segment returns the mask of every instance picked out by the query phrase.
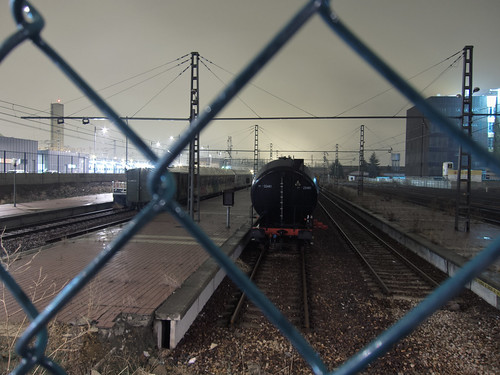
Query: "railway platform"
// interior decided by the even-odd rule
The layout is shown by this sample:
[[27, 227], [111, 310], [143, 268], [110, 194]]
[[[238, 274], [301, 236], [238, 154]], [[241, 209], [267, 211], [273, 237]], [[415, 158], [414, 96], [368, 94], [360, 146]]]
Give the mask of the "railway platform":
[[[169, 215], [165, 213], [159, 215], [149, 223], [125, 246], [120, 250], [81, 292], [76, 296], [57, 314], [56, 321], [72, 324], [89, 324], [110, 335], [123, 333], [124, 327], [134, 327], [148, 332], [159, 347], [175, 347], [225, 275], [199, 244]], [[110, 228], [45, 247], [22, 258], [10, 272], [29, 296], [34, 296], [35, 304], [39, 310], [44, 308], [64, 286], [86, 266], [125, 226]], [[234, 205], [230, 210], [230, 227], [227, 227], [227, 210], [220, 196], [200, 202], [200, 226], [229, 257], [237, 258], [242, 250], [252, 223], [250, 189], [235, 191]], [[20, 308], [10, 295], [7, 304], [9, 313]], [[24, 313], [20, 311], [8, 317], [11, 321], [24, 318]], [[0, 312], [0, 319], [5, 319], [5, 312]], [[38, 205], [40, 212], [45, 210]], [[73, 200], [79, 204], [83, 201]]]
[[[469, 232], [454, 231], [455, 216], [447, 212], [443, 212], [395, 199], [389, 201], [385, 198], [375, 194], [365, 193], [362, 199], [357, 198], [358, 213], [378, 228], [450, 276], [454, 275], [464, 264], [478, 254], [481, 250], [490, 245], [492, 241], [500, 236], [500, 227], [490, 224], [474, 220]], [[475, 293], [496, 308], [500, 309], [500, 260], [497, 260], [478, 277], [466, 286]]]
[[0, 205], [0, 228], [8, 227], [7, 228], [25, 225], [33, 225], [39, 222], [54, 219], [110, 208], [113, 204], [113, 193], [106, 193], [104, 194], [99, 194], [49, 200], [44, 200], [22, 203]]

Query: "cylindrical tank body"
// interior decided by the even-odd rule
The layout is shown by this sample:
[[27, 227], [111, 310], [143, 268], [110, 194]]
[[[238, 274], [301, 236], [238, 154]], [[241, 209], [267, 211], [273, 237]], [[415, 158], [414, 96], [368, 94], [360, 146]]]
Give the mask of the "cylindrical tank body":
[[271, 162], [262, 167], [256, 176], [251, 189], [251, 198], [255, 211], [260, 215], [261, 225], [268, 226], [280, 226], [287, 227], [299, 226], [303, 224], [306, 217], [312, 214], [317, 202], [318, 196], [318, 188], [315, 177], [312, 173], [304, 164], [304, 159], [282, 158]]

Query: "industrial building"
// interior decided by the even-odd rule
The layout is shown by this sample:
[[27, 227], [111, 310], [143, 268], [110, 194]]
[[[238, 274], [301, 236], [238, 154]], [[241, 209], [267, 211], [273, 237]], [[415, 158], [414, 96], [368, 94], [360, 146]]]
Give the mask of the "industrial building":
[[[448, 162], [454, 163], [456, 168], [459, 152], [459, 144], [438, 126], [423, 116], [417, 107], [412, 107], [407, 111], [405, 164], [406, 176], [423, 177], [442, 177], [443, 163]], [[500, 152], [500, 144], [495, 137], [495, 133], [498, 132], [495, 116], [498, 112], [498, 91], [491, 95], [476, 96], [472, 97], [472, 111], [474, 115], [472, 125], [472, 138], [483, 147], [491, 152]], [[457, 96], [433, 96], [426, 100], [458, 126], [461, 126], [462, 97]], [[472, 170], [481, 170], [484, 175], [489, 175], [486, 165], [477, 158], [472, 157]]]
[[45, 172], [62, 173], [88, 173], [90, 160], [88, 154], [83, 154], [72, 152], [49, 150], [38, 150], [38, 163], [39, 167], [38, 172], [41, 173]]
[[38, 169], [38, 141], [29, 140], [10, 137], [6, 137], [0, 136], [0, 173], [7, 173], [11, 171], [21, 171], [27, 173], [37, 173]]
[[[9, 137], [0, 136], [0, 173], [7, 173], [15, 171], [19, 173], [42, 173], [47, 172], [56, 173], [88, 173], [91, 162], [88, 154], [83, 154], [71, 152], [51, 150], [38, 150], [38, 141]], [[113, 171], [107, 172], [112, 173]]]

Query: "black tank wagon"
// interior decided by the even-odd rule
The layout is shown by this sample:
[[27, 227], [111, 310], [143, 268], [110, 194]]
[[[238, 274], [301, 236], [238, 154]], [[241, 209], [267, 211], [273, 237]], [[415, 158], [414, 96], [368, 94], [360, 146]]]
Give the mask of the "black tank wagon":
[[281, 158], [267, 164], [260, 169], [253, 182], [251, 190], [251, 198], [254, 209], [259, 215], [258, 225], [253, 230], [253, 237], [260, 240], [268, 237], [288, 236], [306, 240], [312, 240], [312, 214], [318, 201], [319, 190], [316, 179], [312, 173], [304, 164], [304, 159]]

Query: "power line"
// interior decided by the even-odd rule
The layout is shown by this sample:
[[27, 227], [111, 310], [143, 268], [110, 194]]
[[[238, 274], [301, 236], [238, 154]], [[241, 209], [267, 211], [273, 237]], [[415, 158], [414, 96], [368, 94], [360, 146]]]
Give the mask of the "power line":
[[[169, 65], [175, 62], [187, 57], [188, 54], [185, 55], [158, 66], [147, 70], [147, 71], [134, 75], [130, 77], [114, 83], [107, 86], [103, 88], [97, 90], [97, 92], [101, 92], [108, 89], [126, 82], [147, 74], [165, 66]], [[105, 98], [108, 99], [131, 89], [150, 80], [159, 76], [184, 64], [191, 60], [185, 59], [174, 66], [165, 70], [163, 70], [141, 81], [135, 83]], [[65, 102], [67, 104], [72, 102], [87, 97], [83, 95], [79, 97]], [[72, 114], [73, 115], [93, 106], [92, 104], [88, 106], [77, 111]]]
[[[267, 90], [256, 85], [250, 82], [249, 81], [248, 85], [256, 88], [277, 99], [311, 116], [314, 117], [315, 115], [309, 112], [290, 102], [272, 93]], [[233, 76], [236, 76], [236, 74], [222, 67], [207, 59], [203, 57], [201, 57], [209, 63], [213, 65], [227, 73]]]
[[[273, 147], [273, 152], [278, 151], [281, 153], [330, 153], [335, 149], [321, 150], [296, 150], [298, 149], [290, 150], [284, 150], [278, 149], [278, 150]], [[231, 152], [254, 153], [254, 149], [234, 149], [235, 148], [231, 149]], [[382, 151], [391, 152], [392, 148], [383, 148], [365, 149], [365, 151]], [[226, 149], [204, 149], [203, 152], [219, 152], [223, 153], [229, 151]], [[338, 153], [359, 153], [359, 149], [355, 150], [339, 150]], [[260, 149], [259, 147], [259, 152], [265, 153], [269, 153], [272, 149]]]
[[[339, 113], [339, 115], [341, 115], [361, 106], [374, 99], [377, 97], [395, 89], [393, 86], [392, 86], [382, 91], [365, 100], [358, 104], [344, 111]], [[422, 74], [441, 64], [446, 61], [460, 54], [461, 57], [462, 51], [459, 51], [439, 62], [410, 77], [405, 80], [408, 82]], [[400, 112], [402, 110], [399, 110], [396, 114]]]
[[141, 111], [157, 97], [167, 88], [174, 82], [191, 67], [189, 66], [188, 66], [180, 72], [174, 79], [169, 82], [149, 100], [132, 115], [133, 118], [136, 115]]
[[[455, 54], [444, 60], [445, 61], [449, 59], [458, 54], [459, 56], [447, 67], [433, 80], [426, 86], [421, 90], [420, 89], [420, 93], [422, 93], [438, 80], [440, 78], [459, 61], [463, 58], [461, 51], [460, 51]], [[403, 110], [408, 104], [408, 101], [402, 108], [395, 113], [397, 114]], [[429, 68], [430, 69], [433, 67]]]
[[[256, 117], [214, 117], [213, 121], [264, 121], [289, 120], [341, 120], [364, 119], [390, 119], [395, 120], [415, 118], [417, 119], [424, 118], [424, 115], [414, 116], [405, 116], [369, 115], [367, 116], [278, 116]], [[66, 116], [62, 117], [46, 116], [25, 116], [24, 119], [47, 119], [60, 118], [72, 120], [109, 120], [109, 118], [101, 116]], [[127, 119], [130, 121], [136, 120], [137, 121], [189, 121], [189, 118], [175, 117], [127, 117], [119, 117], [124, 120]], [[473, 114], [477, 116], [486, 116], [489, 114]], [[459, 118], [461, 116], [451, 116], [448, 118]]]
[[[260, 117], [256, 111], [252, 108], [242, 99], [240, 95], [237, 95], [237, 99], [243, 103], [248, 109], [258, 117]], [[202, 65], [206, 67], [208, 71], [214, 75], [225, 87], [226, 83], [212, 71], [205, 63], [205, 61], [201, 60]], [[209, 60], [205, 59], [207, 62], [211, 62]]]

